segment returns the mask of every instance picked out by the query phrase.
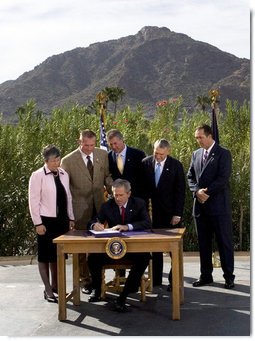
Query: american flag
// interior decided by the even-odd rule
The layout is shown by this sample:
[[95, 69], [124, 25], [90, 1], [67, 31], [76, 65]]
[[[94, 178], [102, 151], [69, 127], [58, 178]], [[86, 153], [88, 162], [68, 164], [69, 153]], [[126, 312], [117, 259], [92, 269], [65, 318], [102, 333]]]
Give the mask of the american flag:
[[108, 146], [106, 137], [106, 133], [105, 131], [103, 115], [101, 113], [100, 118], [100, 148], [105, 150], [108, 151]]

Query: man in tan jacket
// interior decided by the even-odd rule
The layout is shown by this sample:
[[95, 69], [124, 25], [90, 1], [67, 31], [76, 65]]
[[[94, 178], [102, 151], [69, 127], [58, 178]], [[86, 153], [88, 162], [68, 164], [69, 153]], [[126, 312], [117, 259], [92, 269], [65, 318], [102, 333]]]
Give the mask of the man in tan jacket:
[[[105, 199], [104, 194], [106, 189], [109, 194], [111, 191], [112, 179], [109, 170], [108, 153], [104, 150], [96, 147], [96, 134], [92, 130], [87, 129], [80, 132], [79, 147], [64, 157], [62, 159], [61, 166], [69, 174], [70, 180], [70, 188], [72, 196], [72, 201], [75, 220], [75, 229], [87, 229], [87, 224], [99, 211]], [[82, 255], [83, 261], [80, 261], [80, 276], [83, 278], [85, 286], [89, 283], [89, 274], [86, 261], [86, 255]], [[83, 288], [82, 293], [89, 293], [90, 289]]]

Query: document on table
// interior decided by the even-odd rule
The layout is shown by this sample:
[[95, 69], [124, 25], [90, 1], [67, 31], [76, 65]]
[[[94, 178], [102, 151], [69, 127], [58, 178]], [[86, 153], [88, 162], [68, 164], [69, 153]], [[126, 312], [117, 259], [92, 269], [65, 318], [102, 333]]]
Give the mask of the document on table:
[[122, 236], [122, 232], [121, 232], [117, 230], [107, 229], [105, 229], [101, 231], [90, 230], [89, 232], [96, 237], [111, 237]]

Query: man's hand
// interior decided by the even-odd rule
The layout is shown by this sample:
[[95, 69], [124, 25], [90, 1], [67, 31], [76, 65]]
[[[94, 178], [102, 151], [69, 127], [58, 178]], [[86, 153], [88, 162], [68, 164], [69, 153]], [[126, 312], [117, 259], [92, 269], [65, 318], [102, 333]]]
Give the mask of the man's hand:
[[196, 193], [196, 196], [199, 202], [203, 204], [203, 203], [207, 201], [209, 197], [209, 195], [205, 193], [208, 189], [206, 188], [201, 188], [203, 189], [199, 189]]
[[114, 226], [110, 229], [115, 230], [119, 230], [120, 232], [123, 231], [128, 231], [129, 230], [128, 225], [116, 225]]
[[98, 222], [96, 222], [93, 227], [93, 230], [98, 231], [103, 231], [104, 229], [104, 224], [102, 224]]
[[170, 223], [172, 225], [176, 225], [180, 222], [181, 218], [182, 217], [177, 216], [173, 216]]
[[73, 221], [69, 221], [69, 230], [75, 230], [75, 222]]

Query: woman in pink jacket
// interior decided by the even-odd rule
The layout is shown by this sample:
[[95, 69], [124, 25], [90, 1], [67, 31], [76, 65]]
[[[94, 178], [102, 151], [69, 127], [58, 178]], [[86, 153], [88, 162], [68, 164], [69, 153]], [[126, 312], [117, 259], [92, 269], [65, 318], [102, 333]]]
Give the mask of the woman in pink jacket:
[[[29, 206], [30, 214], [36, 230], [38, 247], [38, 262], [39, 272], [45, 287], [44, 294], [45, 301], [54, 302], [58, 302], [54, 293], [57, 293], [57, 259], [56, 244], [53, 243], [53, 239], [65, 233], [70, 229], [74, 229], [74, 219], [71, 193], [69, 187], [69, 177], [66, 171], [60, 168], [60, 150], [53, 145], [49, 145], [44, 148], [42, 153], [44, 160], [44, 166], [32, 173], [29, 182]], [[51, 284], [50, 281], [50, 272], [51, 274]]]

